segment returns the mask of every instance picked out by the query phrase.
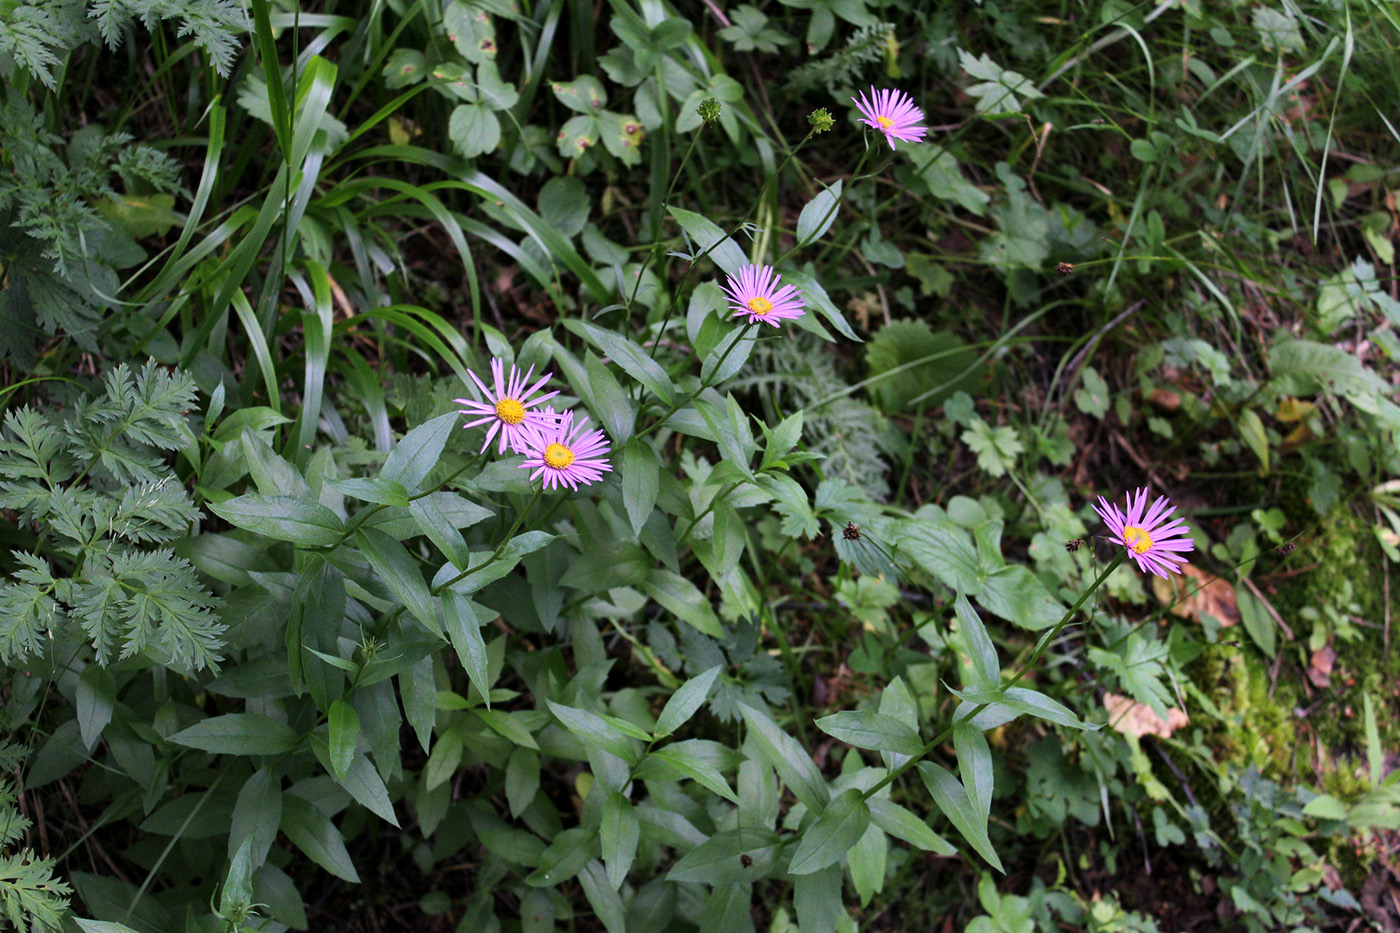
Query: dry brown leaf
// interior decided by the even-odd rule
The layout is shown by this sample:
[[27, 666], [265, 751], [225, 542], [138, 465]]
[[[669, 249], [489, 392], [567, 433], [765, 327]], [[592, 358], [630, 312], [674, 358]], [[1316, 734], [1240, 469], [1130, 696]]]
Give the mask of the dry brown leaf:
[[1158, 387], [1153, 389], [1148, 396], [1148, 401], [1161, 411], [1174, 412], [1180, 409], [1182, 404], [1181, 394], [1171, 389]]
[[1318, 688], [1325, 688], [1330, 686], [1330, 677], [1333, 670], [1336, 658], [1336, 652], [1329, 646], [1325, 646], [1312, 652], [1310, 664], [1306, 672], [1309, 681]]
[[1111, 727], [1123, 734], [1136, 736], [1153, 735], [1168, 737], [1179, 728], [1189, 723], [1189, 718], [1183, 710], [1173, 707], [1168, 710], [1168, 718], [1164, 720], [1145, 704], [1122, 695], [1105, 694], [1104, 705], [1109, 714]]
[[1202, 615], [1208, 614], [1219, 620], [1223, 627], [1233, 626], [1241, 620], [1233, 587], [1227, 581], [1188, 564], [1183, 566], [1181, 577], [1168, 580], [1153, 575], [1152, 581], [1154, 593], [1161, 603], [1170, 604], [1172, 615], [1202, 621]]

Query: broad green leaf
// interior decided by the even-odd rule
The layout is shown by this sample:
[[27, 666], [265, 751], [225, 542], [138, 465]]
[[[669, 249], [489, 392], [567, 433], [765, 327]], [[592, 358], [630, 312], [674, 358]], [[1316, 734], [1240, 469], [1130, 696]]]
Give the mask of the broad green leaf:
[[886, 835], [877, 825], [872, 824], [847, 854], [848, 869], [862, 906], [868, 905], [875, 894], [883, 889], [887, 865], [889, 845]]
[[766, 714], [740, 702], [738, 706], [757, 744], [782, 780], [800, 801], [816, 812], [822, 812], [830, 798], [828, 786], [809, 754], [793, 738], [783, 731]]
[[[776, 833], [763, 827], [745, 827], [738, 829], [721, 831], [688, 853], [675, 864], [666, 876], [668, 882], [697, 882], [721, 886], [762, 877], [770, 866], [783, 839]], [[746, 865], [742, 859], [745, 854], [752, 861]]]
[[512, 818], [518, 818], [535, 798], [540, 786], [540, 753], [524, 747], [517, 747], [511, 754], [507, 764], [505, 776], [505, 790]]
[[660, 462], [653, 447], [644, 438], [632, 438], [622, 452], [620, 472], [623, 494], [623, 503], [634, 533], [639, 536], [654, 507], [659, 491], [659, 478]]
[[967, 647], [979, 683], [993, 687], [1000, 683], [1000, 668], [996, 650], [980, 617], [964, 595], [959, 593], [955, 601], [954, 606], [963, 639]]
[[1005, 872], [988, 836], [986, 822], [977, 811], [962, 784], [945, 769], [934, 763], [925, 761], [919, 763], [918, 769], [926, 787], [937, 805], [964, 837], [985, 860], [999, 871]]
[[1067, 608], [1055, 597], [1027, 567], [1019, 564], [1010, 564], [982, 577], [981, 584], [975, 598], [979, 606], [991, 613], [1032, 631], [1040, 631], [1050, 628], [1062, 618]]
[[597, 747], [631, 764], [636, 764], [640, 758], [633, 740], [614, 725], [599, 715], [586, 710], [566, 706], [549, 700], [548, 707], [564, 727], [587, 744]]
[[358, 714], [352, 706], [343, 700], [336, 700], [332, 704], [328, 714], [328, 742], [331, 771], [337, 781], [343, 781], [355, 754], [360, 734], [360, 724]]
[[408, 494], [403, 485], [396, 481], [379, 478], [353, 478], [338, 480], [329, 480], [330, 484], [342, 494], [361, 500], [390, 506], [405, 507], [409, 505]]
[[527, 884], [536, 887], [552, 887], [571, 879], [579, 873], [589, 861], [598, 855], [599, 847], [598, 833], [581, 827], [562, 831], [539, 856], [537, 869], [525, 879]]
[[494, 151], [501, 142], [501, 128], [499, 118], [488, 105], [480, 103], [462, 103], [455, 108], [449, 120], [448, 135], [459, 153], [467, 159]]
[[981, 729], [966, 723], [959, 722], [954, 725], [954, 740], [957, 759], [964, 788], [975, 810], [984, 824], [989, 819], [991, 802], [994, 790], [994, 773], [990, 748]]
[[236, 853], [246, 841], [250, 841], [249, 858], [255, 866], [263, 864], [279, 829], [283, 799], [279, 781], [268, 768], [261, 768], [249, 777], [240, 790], [231, 818], [228, 845], [229, 858]]
[[[442, 507], [441, 494], [433, 494], [410, 502], [408, 508], [418, 527], [457, 569], [465, 569], [470, 564], [470, 550], [450, 515]], [[464, 500], [459, 500], [465, 504], [480, 508]], [[486, 509], [481, 509], [482, 515], [489, 515]]]
[[927, 822], [903, 807], [884, 798], [872, 797], [867, 801], [873, 822], [888, 834], [926, 851], [946, 856], [956, 855], [956, 848], [928, 826]]
[[357, 752], [353, 757], [344, 777], [337, 780], [338, 784], [358, 802], [387, 822], [396, 827], [400, 825], [398, 821], [384, 781], [367, 756]]
[[804, 831], [789, 867], [789, 874], [800, 875], [813, 873], [838, 862], [865, 832], [870, 820], [870, 812], [861, 791], [856, 788], [850, 788], [831, 800], [815, 822]]
[[315, 863], [341, 879], [358, 884], [360, 879], [347, 850], [340, 832], [328, 817], [302, 798], [293, 794], [286, 794], [283, 799], [281, 829], [294, 844]]
[[689, 680], [674, 692], [659, 715], [653, 734], [659, 738], [669, 736], [688, 721], [704, 703], [708, 696], [712, 687], [722, 670], [723, 665], [716, 665]]
[[981, 582], [977, 551], [966, 530], [947, 524], [936, 524], [927, 520], [911, 519], [897, 523], [895, 538], [900, 553], [909, 557], [922, 569], [961, 594], [976, 594], [980, 588]]
[[627, 337], [576, 318], [566, 318], [563, 322], [568, 329], [584, 337], [630, 375], [648, 389], [664, 404], [669, 406], [674, 400], [674, 388], [664, 368]]
[[618, 889], [626, 878], [635, 857], [640, 834], [640, 824], [630, 801], [620, 793], [612, 792], [608, 797], [604, 805], [599, 835], [607, 879], [614, 889]]
[[1271, 658], [1277, 654], [1276, 626], [1273, 619], [1264, 605], [1245, 585], [1235, 588], [1237, 603], [1243, 626], [1251, 638], [1265, 655]]
[[417, 492], [421, 483], [436, 465], [458, 419], [458, 413], [453, 412], [428, 421], [414, 428], [397, 443], [389, 454], [380, 473], [380, 478], [397, 482], [410, 492]]
[[896, 719], [876, 713], [864, 711], [845, 711], [817, 720], [816, 725], [823, 731], [842, 741], [859, 748], [894, 752], [910, 756], [920, 754], [923, 750], [923, 743], [913, 729]]
[[262, 714], [236, 713], [207, 718], [171, 736], [170, 740], [179, 744], [217, 754], [242, 755], [280, 755], [294, 750], [298, 743], [298, 735], [287, 724]]
[[117, 688], [115, 678], [105, 667], [94, 663], [86, 666], [80, 675], [76, 692], [77, 717], [83, 742], [89, 751], [93, 749], [111, 719], [115, 708]]
[[1072, 728], [1086, 729], [1091, 727], [1082, 721], [1069, 708], [1040, 692], [1020, 687], [1010, 687], [1001, 691], [1001, 702], [1019, 711], [1056, 724]]
[[451, 779], [461, 765], [464, 752], [463, 732], [459, 726], [441, 733], [434, 743], [423, 773], [424, 787], [430, 791]]
[[579, 874], [580, 883], [585, 895], [597, 918], [609, 933], [627, 933], [627, 917], [621, 896], [615, 889], [617, 885], [609, 886], [609, 879], [605, 873], [602, 865], [596, 860], [591, 860]]
[[801, 247], [820, 239], [830, 228], [836, 219], [842, 190], [842, 181], [838, 180], [831, 186], [823, 189], [805, 205], [798, 218], [796, 246]]
[[670, 205], [668, 211], [682, 227], [690, 240], [709, 256], [727, 275], [737, 277], [744, 266], [750, 264], [742, 249], [715, 224], [700, 214]]
[[477, 708], [473, 713], [498, 734], [519, 746], [537, 751], [539, 747], [529, 728], [522, 720], [523, 711], [507, 712], [496, 710]]
[[247, 494], [221, 503], [209, 504], [210, 510], [232, 524], [268, 537], [287, 541], [302, 547], [332, 546], [341, 543], [344, 524], [334, 512], [314, 500], [293, 496], [266, 496]]
[[442, 596], [443, 614], [448, 636], [470, 681], [489, 707], [491, 684], [486, 646], [480, 630], [481, 623], [473, 610], [471, 601], [455, 591], [450, 590]]
[[838, 920], [844, 913], [842, 901], [842, 871], [839, 864], [833, 864], [819, 871], [798, 875], [793, 882], [793, 904], [797, 917], [799, 929], [803, 931], [811, 930], [834, 931], [838, 929]]
[[677, 780], [677, 774], [694, 780], [714, 793], [737, 804], [738, 799], [728, 785], [722, 773], [709, 761], [692, 752], [688, 742], [680, 742], [652, 752], [634, 769], [633, 776], [639, 780]]
[[401, 543], [375, 528], [362, 528], [356, 533], [365, 557], [383, 582], [413, 616], [423, 623], [428, 630], [439, 635], [443, 634], [435, 612], [435, 601], [417, 563]]
[[708, 599], [691, 581], [677, 573], [661, 568], [651, 569], [640, 588], [644, 594], [700, 632], [716, 639], [723, 639], [727, 637]]

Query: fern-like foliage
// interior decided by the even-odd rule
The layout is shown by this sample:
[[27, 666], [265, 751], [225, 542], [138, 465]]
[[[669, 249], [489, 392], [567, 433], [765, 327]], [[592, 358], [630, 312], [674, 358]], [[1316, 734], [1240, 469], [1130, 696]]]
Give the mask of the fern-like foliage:
[[162, 20], [178, 21], [177, 33], [181, 37], [191, 36], [195, 45], [209, 54], [211, 62], [221, 76], [228, 76], [237, 47], [236, 39], [249, 30], [249, 22], [241, 5], [233, 0], [93, 0], [89, 8], [89, 14], [107, 44], [114, 48], [120, 44], [123, 33], [134, 21], [141, 20], [149, 30]]
[[85, 18], [82, 0], [30, 0], [30, 2], [0, 4], [0, 72], [9, 84], [14, 81], [16, 68], [31, 74], [52, 90], [56, 87], [53, 71], [67, 51], [94, 37], [94, 30]]
[[825, 57], [807, 63], [793, 70], [788, 77], [787, 84], [792, 91], [801, 92], [821, 88], [832, 94], [839, 89], [851, 87], [856, 77], [867, 64], [878, 61], [895, 40], [895, 27], [891, 23], [877, 22], [856, 30], [847, 41], [846, 46]]
[[115, 174], [129, 190], [173, 191], [178, 185], [178, 166], [169, 157], [149, 147], [133, 146], [127, 134], [108, 134], [93, 126], [78, 132], [67, 144], [46, 130], [42, 118], [21, 94], [5, 93], [0, 96], [0, 267], [0, 357], [8, 356], [26, 370], [33, 364], [35, 342], [45, 335], [66, 334], [85, 350], [97, 350], [97, 328], [106, 311], [114, 305], [120, 279], [116, 271], [140, 261], [145, 255], [123, 229], [105, 219], [97, 206], [120, 198], [112, 183]]
[[169, 374], [151, 363], [137, 373], [122, 365], [108, 373], [102, 394], [80, 400], [61, 415], [24, 408], [7, 414], [0, 438], [0, 506], [45, 530], [49, 554], [13, 553], [18, 569], [0, 587], [0, 661], [42, 654], [57, 640], [83, 640], [91, 645], [100, 664], [140, 655], [181, 670], [216, 667], [222, 644], [216, 599], [202, 586], [189, 563], [166, 548], [150, 548], [182, 537], [199, 514], [182, 485], [169, 474], [163, 454], [194, 442], [184, 415], [196, 396], [192, 380], [184, 373]]
[[[8, 780], [0, 779], [0, 926], [35, 933], [55, 933], [62, 928], [63, 917], [68, 911], [68, 897], [73, 893], [67, 884], [53, 877], [54, 860], [39, 858], [28, 848], [11, 851], [31, 826], [31, 821], [17, 809], [18, 794], [15, 785]], [[0, 761], [16, 768], [25, 755], [18, 747], [6, 742], [0, 744]]]
[[803, 435], [809, 450], [824, 457], [820, 468], [827, 479], [841, 479], [863, 490], [866, 495], [881, 502], [888, 497], [886, 449], [887, 421], [879, 411], [848, 395], [812, 407], [818, 402], [849, 386], [837, 371], [833, 357], [817, 339], [795, 334], [792, 339], [761, 343], [750, 358], [745, 377], [729, 382], [730, 389], [755, 388], [768, 394], [776, 411], [804, 410]]

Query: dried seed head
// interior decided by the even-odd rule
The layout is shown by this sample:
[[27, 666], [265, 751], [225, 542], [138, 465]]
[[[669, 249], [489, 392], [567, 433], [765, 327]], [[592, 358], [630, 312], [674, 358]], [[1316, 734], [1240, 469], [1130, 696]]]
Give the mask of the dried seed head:
[[1074, 553], [1078, 551], [1083, 544], [1083, 540], [1079, 538], [1071, 538], [1065, 544], [1066, 550], [1070, 553]]
[[1060, 275], [1065, 276], [1072, 274], [1075, 270], [1074, 264], [1067, 262], [1059, 262], [1056, 266], [1056, 270]]
[[844, 539], [850, 541], [861, 540], [861, 536], [860, 527], [849, 521], [843, 532]]

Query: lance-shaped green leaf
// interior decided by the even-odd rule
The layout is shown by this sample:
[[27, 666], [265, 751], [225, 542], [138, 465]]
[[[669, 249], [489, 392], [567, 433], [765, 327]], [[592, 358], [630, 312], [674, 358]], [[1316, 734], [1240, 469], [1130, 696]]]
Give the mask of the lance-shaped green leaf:
[[642, 528], [652, 513], [659, 491], [659, 478], [660, 462], [655, 451], [644, 438], [633, 438], [622, 451], [620, 471], [623, 493], [623, 502], [634, 534], [640, 535]]
[[420, 483], [436, 465], [458, 418], [458, 413], [453, 412], [428, 421], [414, 428], [398, 442], [388, 456], [380, 473], [380, 478], [397, 482], [410, 492], [418, 491]]
[[[727, 885], [742, 881], [751, 881], [766, 874], [774, 859], [782, 839], [776, 832], [762, 827], [744, 827], [719, 832], [687, 854], [674, 865], [665, 878], [671, 882], [698, 882], [715, 885]], [[745, 854], [750, 861], [741, 859]]]
[[905, 808], [885, 798], [872, 797], [867, 802], [871, 812], [872, 822], [887, 833], [921, 849], [945, 856], [955, 855], [957, 850], [952, 844], [931, 829], [925, 821]]
[[563, 322], [567, 328], [585, 338], [625, 371], [654, 394], [663, 404], [670, 405], [674, 399], [674, 388], [664, 368], [647, 354], [642, 348], [626, 337], [576, 318], [566, 318]]
[[738, 799], [728, 785], [722, 773], [710, 761], [696, 753], [689, 742], [680, 742], [652, 752], [634, 769], [633, 776], [639, 780], [679, 781], [682, 777], [694, 780], [714, 793], [734, 803], [738, 803]]
[[562, 705], [550, 700], [548, 706], [555, 716], [566, 729], [584, 741], [620, 758], [630, 764], [636, 764], [640, 757], [634, 741], [615, 725], [597, 714], [586, 710]]
[[620, 793], [612, 792], [605, 801], [599, 834], [607, 879], [614, 889], [620, 888], [632, 866], [640, 836], [640, 823], [631, 802]]
[[906, 755], [916, 755], [922, 752], [923, 744], [916, 732], [906, 724], [892, 717], [866, 711], [845, 711], [816, 720], [816, 725], [825, 732], [842, 741], [859, 748], [894, 752]]
[[[451, 584], [451, 589], [465, 595], [470, 595], [510, 573], [523, 557], [547, 545], [556, 536], [542, 531], [530, 531], [515, 536], [501, 551], [500, 555], [492, 562], [489, 554], [484, 554], [467, 575]], [[442, 567], [435, 576], [432, 584], [435, 589], [441, 587], [459, 575], [457, 568], [449, 564]]]
[[360, 879], [347, 850], [342, 835], [330, 819], [304, 799], [288, 793], [283, 799], [281, 829], [293, 843], [314, 862], [338, 877], [353, 883], [359, 883]]
[[218, 754], [243, 755], [280, 755], [294, 750], [298, 743], [297, 734], [286, 724], [263, 714], [235, 713], [207, 718], [171, 736], [170, 740], [179, 744]]
[[860, 789], [850, 788], [831, 800], [815, 822], [804, 831], [789, 867], [789, 874], [802, 875], [818, 871], [839, 861], [864, 833], [870, 822], [870, 811]]
[[785, 733], [766, 714], [743, 703], [738, 703], [739, 709], [757, 745], [782, 780], [809, 809], [818, 812], [822, 811], [830, 798], [829, 788], [811, 757], [795, 739]]
[[538, 867], [526, 880], [527, 884], [536, 887], [551, 887], [569, 880], [579, 873], [589, 861], [598, 854], [599, 846], [598, 833], [581, 827], [562, 831], [539, 857]]
[[360, 733], [360, 724], [358, 714], [352, 705], [343, 700], [336, 700], [332, 704], [328, 714], [328, 738], [330, 769], [337, 781], [343, 780], [350, 766], [356, 751]]
[[443, 613], [448, 635], [470, 680], [489, 708], [491, 684], [486, 646], [480, 630], [480, 623], [468, 598], [450, 589], [442, 598]]
[[432, 632], [441, 635], [442, 631], [436, 616], [434, 602], [417, 563], [400, 542], [373, 528], [362, 528], [356, 533], [365, 557], [383, 582], [413, 616]]
[[918, 768], [921, 776], [934, 801], [964, 837], [985, 860], [999, 871], [1004, 869], [989, 839], [986, 822], [974, 806], [962, 784], [945, 769], [933, 762], [920, 762]]
[[960, 592], [953, 605], [968, 649], [976, 675], [981, 683], [996, 686], [1000, 679], [1000, 668], [995, 648], [978, 614], [964, 595]]
[[963, 785], [970, 801], [981, 822], [985, 823], [989, 819], [991, 799], [994, 791], [994, 774], [990, 748], [981, 729], [968, 723], [959, 722], [954, 725], [954, 738], [956, 754]]
[[282, 793], [279, 779], [273, 776], [269, 768], [264, 768], [257, 771], [245, 781], [239, 793], [231, 818], [228, 848], [231, 855], [246, 842], [251, 842], [249, 857], [252, 863], [261, 866], [278, 832], [282, 807]]
[[833, 864], [819, 871], [799, 875], [794, 879], [793, 892], [794, 907], [800, 930], [837, 930], [839, 919], [842, 913], [842, 871], [839, 865]]
[[339, 480], [329, 480], [332, 486], [344, 495], [364, 501], [390, 506], [405, 507], [409, 505], [408, 494], [404, 486], [396, 481], [379, 478], [352, 478]]
[[269, 537], [290, 542], [301, 547], [326, 547], [338, 544], [342, 540], [343, 522], [334, 512], [312, 499], [295, 496], [265, 496], [249, 494], [219, 503], [209, 505], [210, 510], [235, 526]]
[[671, 735], [689, 720], [703, 704], [707, 698], [722, 669], [722, 665], [717, 665], [689, 680], [676, 690], [668, 701], [657, 720], [654, 735], [659, 738]]

